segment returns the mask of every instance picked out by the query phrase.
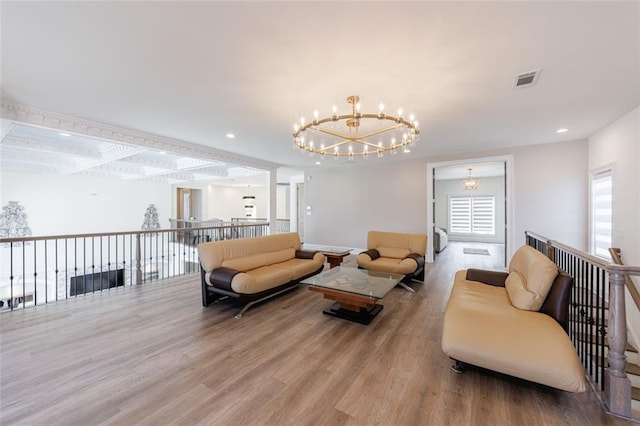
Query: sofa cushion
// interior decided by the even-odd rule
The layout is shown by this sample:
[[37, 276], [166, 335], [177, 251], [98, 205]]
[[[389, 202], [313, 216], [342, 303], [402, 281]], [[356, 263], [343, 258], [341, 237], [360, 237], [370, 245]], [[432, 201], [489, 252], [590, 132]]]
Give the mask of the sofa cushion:
[[274, 266], [265, 266], [234, 275], [231, 284], [232, 291], [242, 294], [252, 294], [261, 292], [286, 283], [292, 280], [292, 273], [289, 269], [278, 268]]
[[230, 268], [241, 271], [246, 271], [258, 268], [264, 266], [268, 266], [266, 252], [258, 254], [242, 257], [231, 259], [226, 259], [221, 263], [222, 267]]
[[[403, 256], [395, 256], [401, 258], [410, 253], [417, 253], [424, 256], [426, 252], [426, 248], [427, 238], [426, 234], [399, 233], [392, 232], [374, 231], [369, 231], [367, 238], [367, 249], [378, 249], [379, 247], [407, 249], [408, 250]], [[380, 252], [381, 256], [385, 256], [385, 255]]]
[[222, 262], [222, 266], [243, 271], [255, 269], [262, 266], [266, 266], [282, 262], [294, 258], [295, 254], [295, 249], [291, 248], [273, 251], [232, 259], [225, 260]]
[[549, 291], [558, 272], [557, 266], [549, 259], [541, 253], [533, 248], [528, 246], [523, 246], [516, 251], [513, 256], [509, 266], [509, 275], [505, 282], [506, 291], [513, 306], [523, 310], [538, 311], [541, 307]]
[[418, 268], [415, 260], [410, 258], [402, 259], [382, 257], [370, 262], [366, 265], [366, 269], [379, 272], [387, 272], [406, 275], [414, 273]]
[[406, 256], [412, 252], [407, 248], [388, 247], [384, 246], [380, 246], [376, 248], [381, 257], [385, 257], [398, 259], [402, 259], [406, 257]]
[[275, 268], [282, 268], [288, 270], [292, 275], [292, 279], [296, 280], [307, 275], [312, 273], [322, 267], [326, 259], [326, 258], [321, 252], [317, 252], [312, 259], [304, 259], [296, 258], [292, 259], [272, 265]]

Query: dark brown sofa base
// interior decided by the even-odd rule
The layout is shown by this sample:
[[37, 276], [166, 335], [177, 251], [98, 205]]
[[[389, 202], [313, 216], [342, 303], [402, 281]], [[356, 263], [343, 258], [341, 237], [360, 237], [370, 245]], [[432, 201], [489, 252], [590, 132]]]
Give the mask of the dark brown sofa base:
[[246, 311], [252, 306], [258, 303], [266, 300], [293, 289], [297, 287], [299, 283], [307, 278], [319, 273], [324, 269], [324, 264], [319, 269], [298, 279], [264, 291], [252, 294], [245, 294], [237, 293], [233, 291], [214, 287], [206, 282], [205, 271], [201, 268], [202, 303], [204, 308], [213, 303], [223, 299], [229, 299], [240, 303], [244, 305], [240, 311], [235, 316], [235, 318], [241, 318]]

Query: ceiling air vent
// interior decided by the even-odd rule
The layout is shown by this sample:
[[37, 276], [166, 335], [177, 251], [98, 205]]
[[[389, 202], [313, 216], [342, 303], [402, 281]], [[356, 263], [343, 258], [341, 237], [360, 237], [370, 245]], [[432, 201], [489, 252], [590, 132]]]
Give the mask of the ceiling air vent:
[[523, 73], [517, 76], [515, 82], [515, 89], [527, 87], [534, 85], [537, 81], [540, 75], [541, 69]]

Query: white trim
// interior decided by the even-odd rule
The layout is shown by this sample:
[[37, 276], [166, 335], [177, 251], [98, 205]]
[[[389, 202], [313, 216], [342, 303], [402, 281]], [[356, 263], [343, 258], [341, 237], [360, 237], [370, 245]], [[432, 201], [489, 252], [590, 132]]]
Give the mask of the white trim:
[[433, 170], [438, 167], [462, 165], [491, 162], [501, 162], [506, 163], [506, 186], [505, 191], [506, 195], [505, 234], [505, 252], [507, 260], [510, 259], [514, 251], [513, 246], [514, 183], [513, 174], [513, 155], [501, 155], [503, 156], [482, 157], [427, 163], [427, 231], [428, 239], [426, 261], [433, 262], [434, 258], [433, 241], [434, 216], [433, 205], [434, 198], [433, 187]]
[[45, 128], [59, 130], [102, 139], [177, 153], [187, 156], [215, 160], [229, 164], [276, 172], [278, 164], [193, 143], [106, 124], [57, 113], [25, 105], [8, 102], [2, 102], [0, 106], [0, 117], [10, 120]]

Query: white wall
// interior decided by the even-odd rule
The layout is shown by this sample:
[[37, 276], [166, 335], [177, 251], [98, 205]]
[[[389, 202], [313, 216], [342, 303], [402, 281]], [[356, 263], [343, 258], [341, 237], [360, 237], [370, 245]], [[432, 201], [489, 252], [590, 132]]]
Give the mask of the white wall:
[[309, 243], [329, 244], [348, 247], [365, 247], [367, 230], [376, 229], [404, 232], [427, 232], [426, 163], [501, 155], [514, 155], [514, 215], [512, 219], [514, 232], [514, 248], [524, 244], [524, 230], [530, 230], [584, 250], [587, 242], [587, 144], [585, 140], [547, 144], [470, 154], [419, 160], [408, 160], [390, 163], [376, 163], [374, 158], [349, 166], [309, 170], [305, 173], [312, 178], [306, 181], [306, 204], [312, 206], [312, 214], [307, 216], [306, 239]]
[[305, 229], [305, 241], [312, 243], [361, 248], [366, 247], [366, 238], [368, 230], [379, 230], [401, 232], [426, 232], [426, 163], [419, 160], [408, 160], [398, 163], [376, 163], [374, 158], [354, 165], [314, 170], [306, 172], [305, 191], [305, 205], [311, 206], [311, 215], [306, 216]]
[[149, 204], [155, 204], [158, 210], [161, 227], [168, 228], [172, 209], [171, 202], [171, 187], [165, 184], [152, 183], [137, 181], [124, 181], [82, 176], [62, 176], [2, 171], [0, 198], [3, 207], [9, 201], [17, 201], [23, 206], [28, 217], [28, 223], [34, 236], [80, 233], [94, 233], [139, 230], [144, 220], [144, 214]]
[[208, 191], [208, 197], [206, 209], [208, 216], [203, 219], [211, 219], [215, 218], [227, 221], [233, 218], [241, 218], [246, 217], [243, 202], [243, 196], [247, 195], [251, 195], [255, 196], [256, 218], [268, 218], [268, 190], [264, 187], [235, 187], [215, 185], [210, 185]]
[[514, 243], [515, 249], [525, 243], [524, 232], [529, 230], [586, 252], [588, 239], [588, 176], [587, 168], [588, 160], [588, 143], [584, 140], [577, 141], [530, 146], [513, 149], [514, 161]]
[[449, 236], [451, 241], [468, 241], [494, 243], [505, 243], [505, 176], [498, 177], [485, 177], [480, 179], [478, 190], [469, 191], [462, 188], [461, 179], [447, 180], [436, 180], [435, 185], [435, 223], [437, 227], [447, 229], [450, 233], [449, 218], [449, 198], [452, 196], [495, 196], [495, 235]]
[[277, 202], [276, 219], [290, 219], [290, 184], [277, 184]]
[[592, 171], [613, 164], [614, 169], [613, 184], [614, 197], [613, 202], [613, 245], [620, 248], [624, 259], [630, 264], [640, 265], [640, 140], [640, 106], [589, 138], [589, 170]]
[[[589, 170], [596, 170], [605, 166], [613, 164], [614, 169], [613, 178], [613, 226], [612, 245], [621, 249], [622, 260], [626, 264], [636, 266], [640, 265], [640, 118], [640, 106], [595, 134], [589, 138]], [[640, 342], [640, 313], [634, 304], [628, 291], [625, 295], [629, 340], [637, 346]], [[634, 280], [636, 287], [640, 289], [639, 280], [637, 276]]]

